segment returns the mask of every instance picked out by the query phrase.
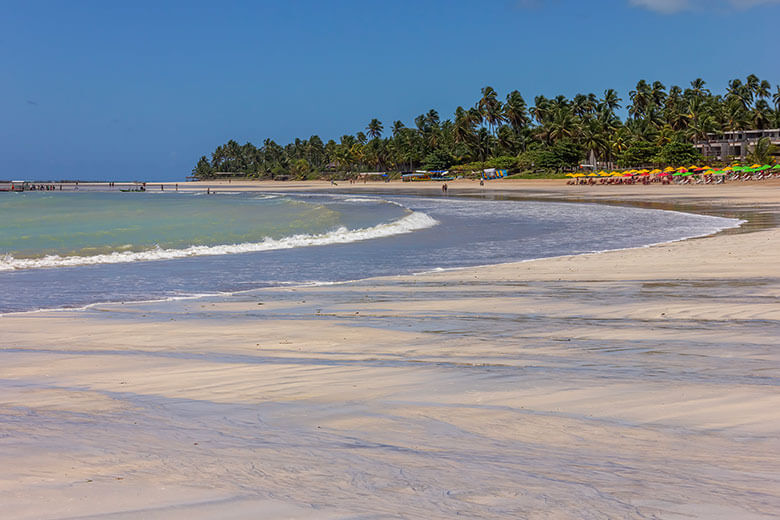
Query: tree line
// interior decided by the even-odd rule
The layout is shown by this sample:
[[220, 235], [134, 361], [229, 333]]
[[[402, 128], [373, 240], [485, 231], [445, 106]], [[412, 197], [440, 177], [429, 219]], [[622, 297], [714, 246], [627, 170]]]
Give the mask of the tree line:
[[406, 171], [420, 168], [432, 170], [503, 167], [518, 171], [557, 171], [575, 166], [583, 161], [605, 165], [634, 166], [645, 164], [686, 164], [699, 158], [693, 143], [717, 132], [780, 127], [780, 85], [773, 92], [769, 82], [751, 74], [744, 80], [732, 79], [724, 93], [713, 94], [701, 78], [694, 79], [686, 89], [676, 85], [667, 88], [662, 82], [640, 80], [629, 93], [625, 120], [618, 117], [624, 101], [614, 89], [606, 89], [602, 95], [578, 94], [571, 98], [536, 96], [531, 107], [517, 90], [509, 92], [503, 100], [491, 86], [484, 87], [477, 102], [469, 108], [458, 106], [451, 118], [444, 119], [433, 109], [414, 118], [413, 127], [396, 120], [388, 128], [374, 117], [362, 131], [325, 142], [317, 135], [282, 145], [268, 138], [259, 147], [248, 142], [242, 146], [233, 140], [217, 147], [210, 157], [202, 156], [192, 171], [193, 176], [202, 179], [213, 178], [217, 172], [229, 172], [254, 178], [316, 178], [327, 172], [344, 174], [361, 171]]

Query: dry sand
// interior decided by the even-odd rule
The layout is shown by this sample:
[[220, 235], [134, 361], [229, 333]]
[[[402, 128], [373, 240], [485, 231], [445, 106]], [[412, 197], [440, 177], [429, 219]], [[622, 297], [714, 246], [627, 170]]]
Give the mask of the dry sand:
[[[0, 318], [0, 517], [18, 519], [111, 518], [493, 518], [768, 519], [780, 516], [780, 231], [777, 227], [780, 188], [776, 182], [714, 186], [564, 186], [559, 182], [495, 182], [484, 188], [467, 181], [450, 183], [451, 192], [500, 189], [538, 198], [655, 204], [663, 201], [750, 218], [758, 231], [717, 236], [645, 248], [321, 287], [266, 289], [219, 299], [99, 306], [87, 310], [6, 315]], [[427, 189], [419, 186], [370, 184], [347, 187], [354, 190]], [[280, 190], [278, 182], [241, 188]]]

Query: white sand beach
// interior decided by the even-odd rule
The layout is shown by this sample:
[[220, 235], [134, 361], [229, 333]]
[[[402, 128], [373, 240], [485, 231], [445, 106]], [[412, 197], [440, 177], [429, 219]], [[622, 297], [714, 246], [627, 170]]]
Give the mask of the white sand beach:
[[[83, 311], [35, 312], [0, 316], [0, 517], [18, 519], [131, 518], [200, 519], [352, 518], [703, 519], [771, 519], [780, 513], [780, 186], [774, 181], [713, 186], [565, 186], [561, 181], [499, 181], [482, 188], [472, 181], [450, 182], [450, 194], [484, 189], [540, 198], [654, 205], [668, 203], [751, 218], [756, 229], [642, 248], [324, 286], [263, 289], [228, 297], [174, 302], [98, 305]], [[230, 189], [331, 189], [326, 184], [230, 183]], [[438, 186], [376, 183], [333, 188], [356, 190], [438, 190]], [[179, 189], [202, 189], [200, 184], [181, 185]]]

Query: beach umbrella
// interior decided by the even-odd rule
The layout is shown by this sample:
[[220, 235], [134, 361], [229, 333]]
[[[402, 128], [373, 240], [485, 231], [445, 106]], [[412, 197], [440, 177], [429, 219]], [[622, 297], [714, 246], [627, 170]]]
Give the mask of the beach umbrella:
[[705, 175], [709, 175], [713, 173], [713, 170], [704, 170], [706, 171], [701, 171], [700, 174]]
[[572, 175], [575, 177], [585, 177], [585, 174], [579, 173]]
[[575, 175], [574, 173], [567, 173], [569, 174], [565, 174], [565, 176], [572, 177], [576, 176]]
[[780, 169], [780, 164], [777, 164], [773, 166], [773, 169]]
[[588, 177], [596, 177], [599, 175], [596, 173], [592, 173], [588, 174]]
[[758, 168], [762, 165], [759, 164], [753, 164], [753, 165], [749, 167], [754, 169], [757, 168]]
[[687, 172], [685, 171], [681, 171], [671, 174], [674, 176], [679, 176], [686, 175]]

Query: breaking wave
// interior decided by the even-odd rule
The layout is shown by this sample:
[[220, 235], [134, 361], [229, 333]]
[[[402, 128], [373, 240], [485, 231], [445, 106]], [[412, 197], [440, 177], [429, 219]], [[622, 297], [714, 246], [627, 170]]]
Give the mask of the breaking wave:
[[351, 230], [344, 227], [322, 234], [300, 234], [276, 239], [268, 238], [260, 242], [203, 246], [192, 246], [181, 249], [168, 249], [158, 248], [142, 251], [116, 251], [111, 253], [88, 256], [70, 256], [50, 255], [38, 258], [15, 258], [10, 255], [0, 256], [0, 271], [41, 268], [65, 267], [85, 265], [106, 264], [174, 259], [198, 256], [223, 255], [335, 244], [341, 244], [380, 238], [409, 233], [437, 225], [438, 221], [423, 212], [413, 212], [393, 222], [380, 224], [372, 227]]

